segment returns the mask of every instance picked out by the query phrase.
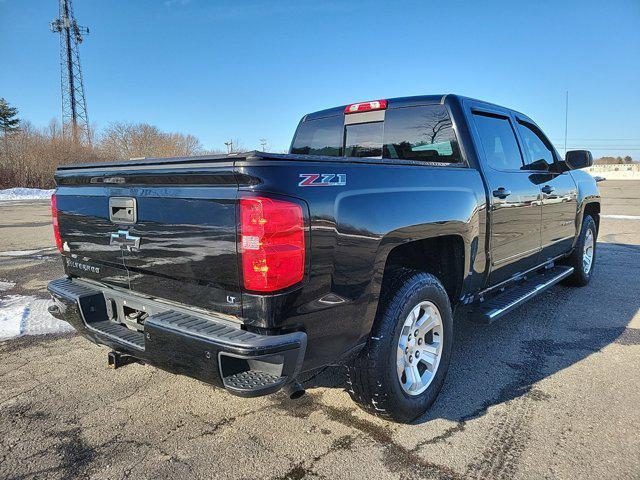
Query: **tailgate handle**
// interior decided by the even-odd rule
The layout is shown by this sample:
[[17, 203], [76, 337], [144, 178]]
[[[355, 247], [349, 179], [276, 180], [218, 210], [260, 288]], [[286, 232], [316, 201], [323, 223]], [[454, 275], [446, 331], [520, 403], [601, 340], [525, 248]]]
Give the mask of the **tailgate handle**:
[[109, 218], [114, 223], [136, 223], [137, 217], [136, 199], [129, 197], [109, 197]]

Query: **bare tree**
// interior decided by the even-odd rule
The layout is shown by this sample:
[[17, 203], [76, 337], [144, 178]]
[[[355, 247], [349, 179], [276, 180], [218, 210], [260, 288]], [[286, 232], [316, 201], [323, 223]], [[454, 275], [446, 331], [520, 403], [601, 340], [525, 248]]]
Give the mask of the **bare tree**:
[[27, 121], [21, 122], [21, 129], [5, 136], [5, 148], [0, 149], [0, 189], [18, 186], [44, 188], [54, 187], [53, 177], [56, 167], [61, 164], [88, 162], [111, 161], [136, 157], [157, 157], [188, 156], [202, 153], [201, 143], [194, 135], [161, 132], [157, 127], [146, 124], [114, 123], [110, 125], [99, 135], [97, 143], [92, 144], [87, 140], [75, 144], [69, 136], [63, 135], [63, 127], [54, 119], [46, 128], [37, 128]]
[[0, 188], [5, 188], [18, 186], [43, 188], [49, 188], [54, 185], [53, 176], [56, 166], [62, 163], [92, 162], [103, 160], [89, 144], [76, 144], [69, 138], [62, 135], [61, 125], [57, 121], [52, 121], [49, 126], [41, 129], [36, 128], [29, 122], [23, 120], [20, 130], [15, 132], [7, 138], [7, 146], [0, 154]]
[[109, 125], [102, 134], [97, 146], [104, 156], [122, 159], [141, 157], [161, 157], [188, 156], [200, 153], [202, 149], [200, 142], [195, 136], [178, 133], [169, 133], [161, 132], [157, 127], [147, 124], [137, 124], [117, 122]]
[[439, 112], [430, 119], [431, 123], [426, 124], [430, 126], [431, 132], [427, 134], [430, 138], [430, 144], [436, 143], [436, 140], [441, 131], [451, 127], [451, 121], [447, 113], [443, 111], [444, 112]]

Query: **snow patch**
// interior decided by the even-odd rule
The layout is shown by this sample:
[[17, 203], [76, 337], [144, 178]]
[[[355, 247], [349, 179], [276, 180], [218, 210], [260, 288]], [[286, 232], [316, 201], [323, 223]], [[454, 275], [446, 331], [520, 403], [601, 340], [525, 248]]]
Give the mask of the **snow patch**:
[[15, 285], [15, 282], [8, 281], [4, 281], [0, 280], [0, 292], [5, 291], [12, 289]]
[[37, 335], [70, 332], [75, 330], [67, 323], [56, 319], [49, 314], [47, 309], [52, 301], [45, 299], [40, 299], [30, 296], [14, 295], [10, 295], [0, 299], [0, 340], [5, 340], [25, 335]]
[[11, 257], [16, 257], [29, 256], [37, 254], [41, 254], [48, 251], [55, 250], [57, 249], [54, 247], [44, 249], [36, 250], [13, 251], [1, 251], [0, 256]]
[[0, 252], [0, 256], [9, 256], [14, 257], [27, 256], [35, 254], [41, 251], [39, 250], [26, 250], [24, 251], [6, 251]]
[[42, 189], [38, 189], [17, 187], [8, 189], [0, 190], [0, 201], [26, 200], [49, 199], [54, 192], [53, 188], [49, 190]]

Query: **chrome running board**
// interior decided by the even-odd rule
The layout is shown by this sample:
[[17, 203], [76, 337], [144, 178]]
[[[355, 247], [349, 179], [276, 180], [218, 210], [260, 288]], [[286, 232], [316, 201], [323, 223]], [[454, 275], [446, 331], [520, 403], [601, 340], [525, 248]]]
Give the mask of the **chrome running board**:
[[555, 266], [512, 287], [486, 301], [477, 304], [470, 313], [472, 320], [486, 324], [490, 324], [523, 304], [527, 301], [550, 288], [573, 273], [573, 267], [561, 266]]

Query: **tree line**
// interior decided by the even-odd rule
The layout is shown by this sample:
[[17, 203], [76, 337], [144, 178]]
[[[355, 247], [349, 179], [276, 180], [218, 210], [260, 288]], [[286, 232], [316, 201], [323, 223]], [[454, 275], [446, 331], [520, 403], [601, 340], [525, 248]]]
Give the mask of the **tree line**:
[[[39, 128], [30, 123], [19, 118], [17, 108], [11, 106], [4, 98], [0, 98], [0, 134], [2, 138], [0, 144], [0, 189], [13, 187], [52, 188], [56, 185], [53, 178], [56, 167], [61, 164], [114, 161], [131, 158], [150, 157], [169, 157], [227, 153], [221, 150], [205, 150], [197, 137], [188, 134], [164, 132], [155, 126], [144, 123], [134, 123], [116, 122], [97, 132], [90, 132], [92, 142], [85, 139], [75, 142], [69, 136], [64, 134], [62, 125], [53, 119], [47, 127]], [[243, 151], [235, 140], [234, 151]]]
[[631, 164], [635, 162], [632, 157], [628, 155], [624, 157], [617, 156], [619, 157], [606, 156], [598, 158], [594, 162], [595, 165], [614, 165]]

